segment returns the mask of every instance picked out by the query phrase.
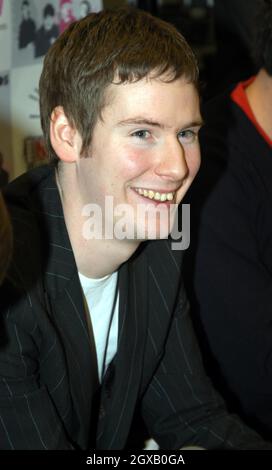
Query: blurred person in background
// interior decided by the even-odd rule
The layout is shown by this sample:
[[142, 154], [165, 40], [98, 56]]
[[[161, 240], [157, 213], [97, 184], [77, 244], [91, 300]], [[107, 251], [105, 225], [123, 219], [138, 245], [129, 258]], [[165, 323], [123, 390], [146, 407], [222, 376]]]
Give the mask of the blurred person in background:
[[207, 78], [205, 99], [210, 98], [225, 90], [227, 86], [233, 85], [239, 81], [243, 80], [256, 73], [256, 66], [251, 53], [254, 36], [255, 20], [258, 7], [258, 0], [214, 0], [213, 12], [214, 26], [214, 39], [216, 46], [216, 53], [209, 60], [207, 64]]
[[206, 360], [209, 352], [210, 359], [207, 364], [209, 374], [217, 385], [227, 402], [229, 409], [237, 412], [252, 426], [267, 437], [271, 437], [272, 427], [272, 306], [272, 187], [271, 183], [272, 171], [272, 0], [259, 0], [258, 14], [255, 20], [257, 30], [252, 47], [257, 74], [241, 82], [204, 105], [202, 112], [205, 124], [200, 133], [202, 164], [198, 175], [186, 201], [191, 203], [191, 246], [186, 255], [186, 280], [193, 313]]

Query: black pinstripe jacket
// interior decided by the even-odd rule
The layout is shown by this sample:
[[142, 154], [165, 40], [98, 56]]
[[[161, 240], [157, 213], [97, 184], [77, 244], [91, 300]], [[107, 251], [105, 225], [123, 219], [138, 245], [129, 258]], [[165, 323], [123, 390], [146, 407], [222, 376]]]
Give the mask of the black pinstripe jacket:
[[53, 172], [49, 167], [43, 167], [20, 177], [8, 187], [5, 196], [13, 221], [15, 246], [10, 278], [1, 290], [0, 345], [0, 449], [63, 449], [76, 448], [121, 449], [125, 447], [135, 409], [141, 412], [148, 430], [162, 448], [175, 449], [187, 444], [197, 444], [207, 448], [272, 448], [232, 416], [228, 416], [221, 400], [212, 387], [204, 372], [188, 313], [188, 306], [181, 282], [180, 271], [182, 252], [171, 250], [170, 241], [165, 240], [146, 243], [130, 261], [121, 266], [119, 274], [119, 292], [120, 296], [118, 350], [101, 387], [97, 393], [96, 366], [93, 341], [87, 329], [81, 289]]

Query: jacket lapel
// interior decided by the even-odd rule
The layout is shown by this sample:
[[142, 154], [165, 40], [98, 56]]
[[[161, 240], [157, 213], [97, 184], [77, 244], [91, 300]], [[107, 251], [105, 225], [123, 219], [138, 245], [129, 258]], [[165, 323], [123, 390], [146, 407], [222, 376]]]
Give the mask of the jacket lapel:
[[67, 361], [68, 379], [70, 384], [72, 404], [74, 410], [72, 427], [75, 441], [83, 448], [87, 447], [90, 434], [92, 421], [97, 418], [91, 416], [92, 402], [98, 387], [97, 362], [94, 341], [87, 324], [82, 292], [79, 280], [75, 261], [64, 221], [62, 208], [57, 188], [53, 177], [42, 189], [41, 202], [46, 198], [46, 213], [41, 210], [41, 219], [47, 233], [48, 245], [47, 263], [44, 269], [45, 273], [44, 286], [50, 306], [52, 321], [55, 325], [65, 349]]
[[108, 378], [112, 383], [112, 387], [108, 385], [106, 376], [103, 384], [101, 401], [103, 411], [98, 428], [97, 447], [101, 449], [118, 449], [123, 448], [126, 442], [130, 428], [140, 385], [147, 328], [147, 266], [144, 252], [121, 267], [119, 278], [119, 293], [120, 297], [118, 350], [113, 365], [113, 377]]

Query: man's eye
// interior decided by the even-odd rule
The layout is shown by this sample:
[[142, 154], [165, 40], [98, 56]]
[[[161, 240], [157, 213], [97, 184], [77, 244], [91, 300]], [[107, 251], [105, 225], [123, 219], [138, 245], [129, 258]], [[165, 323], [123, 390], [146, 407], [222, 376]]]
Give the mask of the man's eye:
[[148, 139], [146, 138], [150, 137], [150, 132], [146, 130], [140, 130], [133, 132], [131, 135], [134, 137], [136, 137], [140, 139]]
[[188, 130], [181, 131], [179, 134], [179, 140], [186, 143], [192, 143], [197, 139], [198, 133], [195, 131], [191, 129], [186, 129]]

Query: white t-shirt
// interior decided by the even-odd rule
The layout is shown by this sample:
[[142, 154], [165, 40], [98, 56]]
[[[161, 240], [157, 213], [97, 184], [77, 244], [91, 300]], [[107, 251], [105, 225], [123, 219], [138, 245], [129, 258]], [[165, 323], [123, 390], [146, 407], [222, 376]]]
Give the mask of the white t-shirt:
[[105, 361], [104, 372], [105, 373], [109, 364], [113, 358], [117, 351], [118, 329], [119, 292], [117, 294], [114, 306], [114, 302], [117, 286], [117, 271], [112, 274], [98, 279], [88, 278], [80, 273], [78, 273], [83, 292], [86, 300], [91, 321], [95, 342], [97, 356], [98, 374], [100, 382], [102, 381], [103, 364], [104, 360], [105, 348], [107, 349]]

